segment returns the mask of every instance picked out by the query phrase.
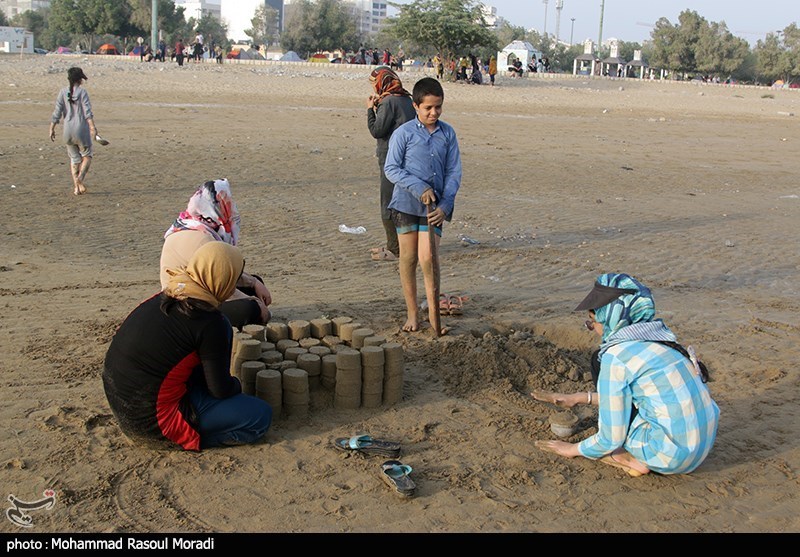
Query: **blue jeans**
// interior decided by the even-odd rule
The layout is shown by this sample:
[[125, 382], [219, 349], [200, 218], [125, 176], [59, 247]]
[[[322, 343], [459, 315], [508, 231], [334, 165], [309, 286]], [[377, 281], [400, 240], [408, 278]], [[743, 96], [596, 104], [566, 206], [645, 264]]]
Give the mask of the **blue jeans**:
[[189, 392], [189, 399], [196, 412], [198, 430], [201, 437], [201, 448], [249, 444], [258, 440], [266, 433], [271, 424], [272, 408], [268, 403], [259, 398], [241, 393], [226, 399], [216, 399], [203, 387], [192, 387]]

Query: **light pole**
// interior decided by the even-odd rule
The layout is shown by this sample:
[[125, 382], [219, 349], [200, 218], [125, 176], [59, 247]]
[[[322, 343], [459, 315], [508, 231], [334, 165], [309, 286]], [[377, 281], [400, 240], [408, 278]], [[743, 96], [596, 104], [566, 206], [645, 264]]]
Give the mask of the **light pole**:
[[556, 21], [555, 42], [556, 47], [559, 41], [560, 35], [560, 22], [561, 12], [563, 8], [563, 4], [564, 4], [563, 0], [556, 0], [556, 5], [557, 17]]
[[543, 34], [546, 38], [547, 32], [546, 33], [547, 20], [547, 12], [548, 4], [549, 0], [542, 0], [545, 7], [544, 17]]
[[571, 26], [570, 41], [570, 45], [574, 44], [573, 41], [574, 27], [575, 17], [572, 17], [571, 20]]
[[152, 0], [151, 9], [151, 47], [154, 51], [157, 47], [158, 33], [158, 0]]
[[602, 43], [603, 22], [604, 10], [604, 5], [605, 1], [601, 0], [601, 10], [599, 27], [598, 46], [597, 44], [598, 54], [599, 54]]

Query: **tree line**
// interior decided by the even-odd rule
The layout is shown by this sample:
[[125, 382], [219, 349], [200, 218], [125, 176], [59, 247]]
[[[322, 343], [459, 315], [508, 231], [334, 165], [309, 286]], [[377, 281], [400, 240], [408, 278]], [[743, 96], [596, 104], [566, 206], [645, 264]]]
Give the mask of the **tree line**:
[[[339, 0], [297, 0], [290, 5], [282, 33], [278, 32], [276, 11], [268, 6], [258, 7], [251, 20], [252, 27], [245, 32], [256, 45], [280, 44], [282, 50], [293, 50], [306, 57], [315, 52], [339, 49], [355, 52], [361, 47], [396, 50], [401, 46], [409, 58], [427, 60], [437, 54], [448, 63], [472, 52], [485, 61], [515, 39], [527, 41], [548, 58], [555, 71], [571, 71], [574, 59], [583, 52], [583, 45], [567, 45], [555, 41], [551, 35], [513, 25], [501, 17], [494, 28], [488, 28], [478, 0], [419, 0], [406, 4], [388, 3], [399, 11], [397, 15], [386, 19], [380, 33], [364, 36], [359, 32], [357, 15]], [[708, 21], [693, 10], [684, 10], [676, 23], [660, 17], [645, 44], [621, 41], [618, 56], [631, 61], [635, 50], [641, 50], [643, 58], [650, 67], [667, 70], [675, 77], [712, 76], [744, 82], [770, 83], [781, 78], [787, 83], [800, 78], [800, 31], [794, 22], [779, 31], [769, 33], [752, 48], [745, 40], [733, 35], [724, 22]], [[9, 20], [0, 10], [0, 25], [22, 26], [33, 33], [38, 46], [51, 50], [59, 46], [80, 43], [90, 50], [102, 42], [111, 42], [123, 50], [140, 36], [150, 38], [151, 0], [52, 0], [49, 9], [22, 12]], [[188, 38], [198, 32], [225, 48], [231, 47], [226, 26], [211, 15], [185, 18], [184, 9], [170, 0], [158, 0], [158, 25], [166, 41], [171, 44], [179, 37]], [[600, 48], [596, 55], [601, 59], [609, 56], [608, 48]]]

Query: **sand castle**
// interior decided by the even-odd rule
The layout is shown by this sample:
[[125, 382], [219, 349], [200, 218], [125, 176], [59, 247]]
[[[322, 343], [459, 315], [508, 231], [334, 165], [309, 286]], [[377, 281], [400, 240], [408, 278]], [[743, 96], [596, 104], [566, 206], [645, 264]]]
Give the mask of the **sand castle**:
[[257, 396], [271, 404], [274, 417], [305, 418], [310, 414], [311, 392], [331, 392], [334, 409], [347, 410], [393, 405], [402, 400], [404, 365], [404, 352], [401, 344], [390, 342], [370, 328], [348, 317], [337, 317], [333, 319], [293, 320], [286, 322], [272, 322], [266, 325], [245, 325], [241, 331], [234, 330], [231, 360], [231, 373], [240, 379], [243, 393]]

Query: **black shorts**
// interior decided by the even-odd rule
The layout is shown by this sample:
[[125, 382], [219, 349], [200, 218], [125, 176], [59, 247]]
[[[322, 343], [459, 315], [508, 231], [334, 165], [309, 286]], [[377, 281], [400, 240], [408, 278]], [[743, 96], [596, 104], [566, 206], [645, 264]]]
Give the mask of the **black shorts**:
[[[427, 216], [419, 216], [401, 212], [394, 209], [390, 209], [391, 219], [394, 224], [397, 231], [398, 235], [410, 233], [417, 233], [421, 231], [428, 232], [428, 223]], [[434, 230], [438, 236], [442, 237], [442, 228], [435, 225]]]

